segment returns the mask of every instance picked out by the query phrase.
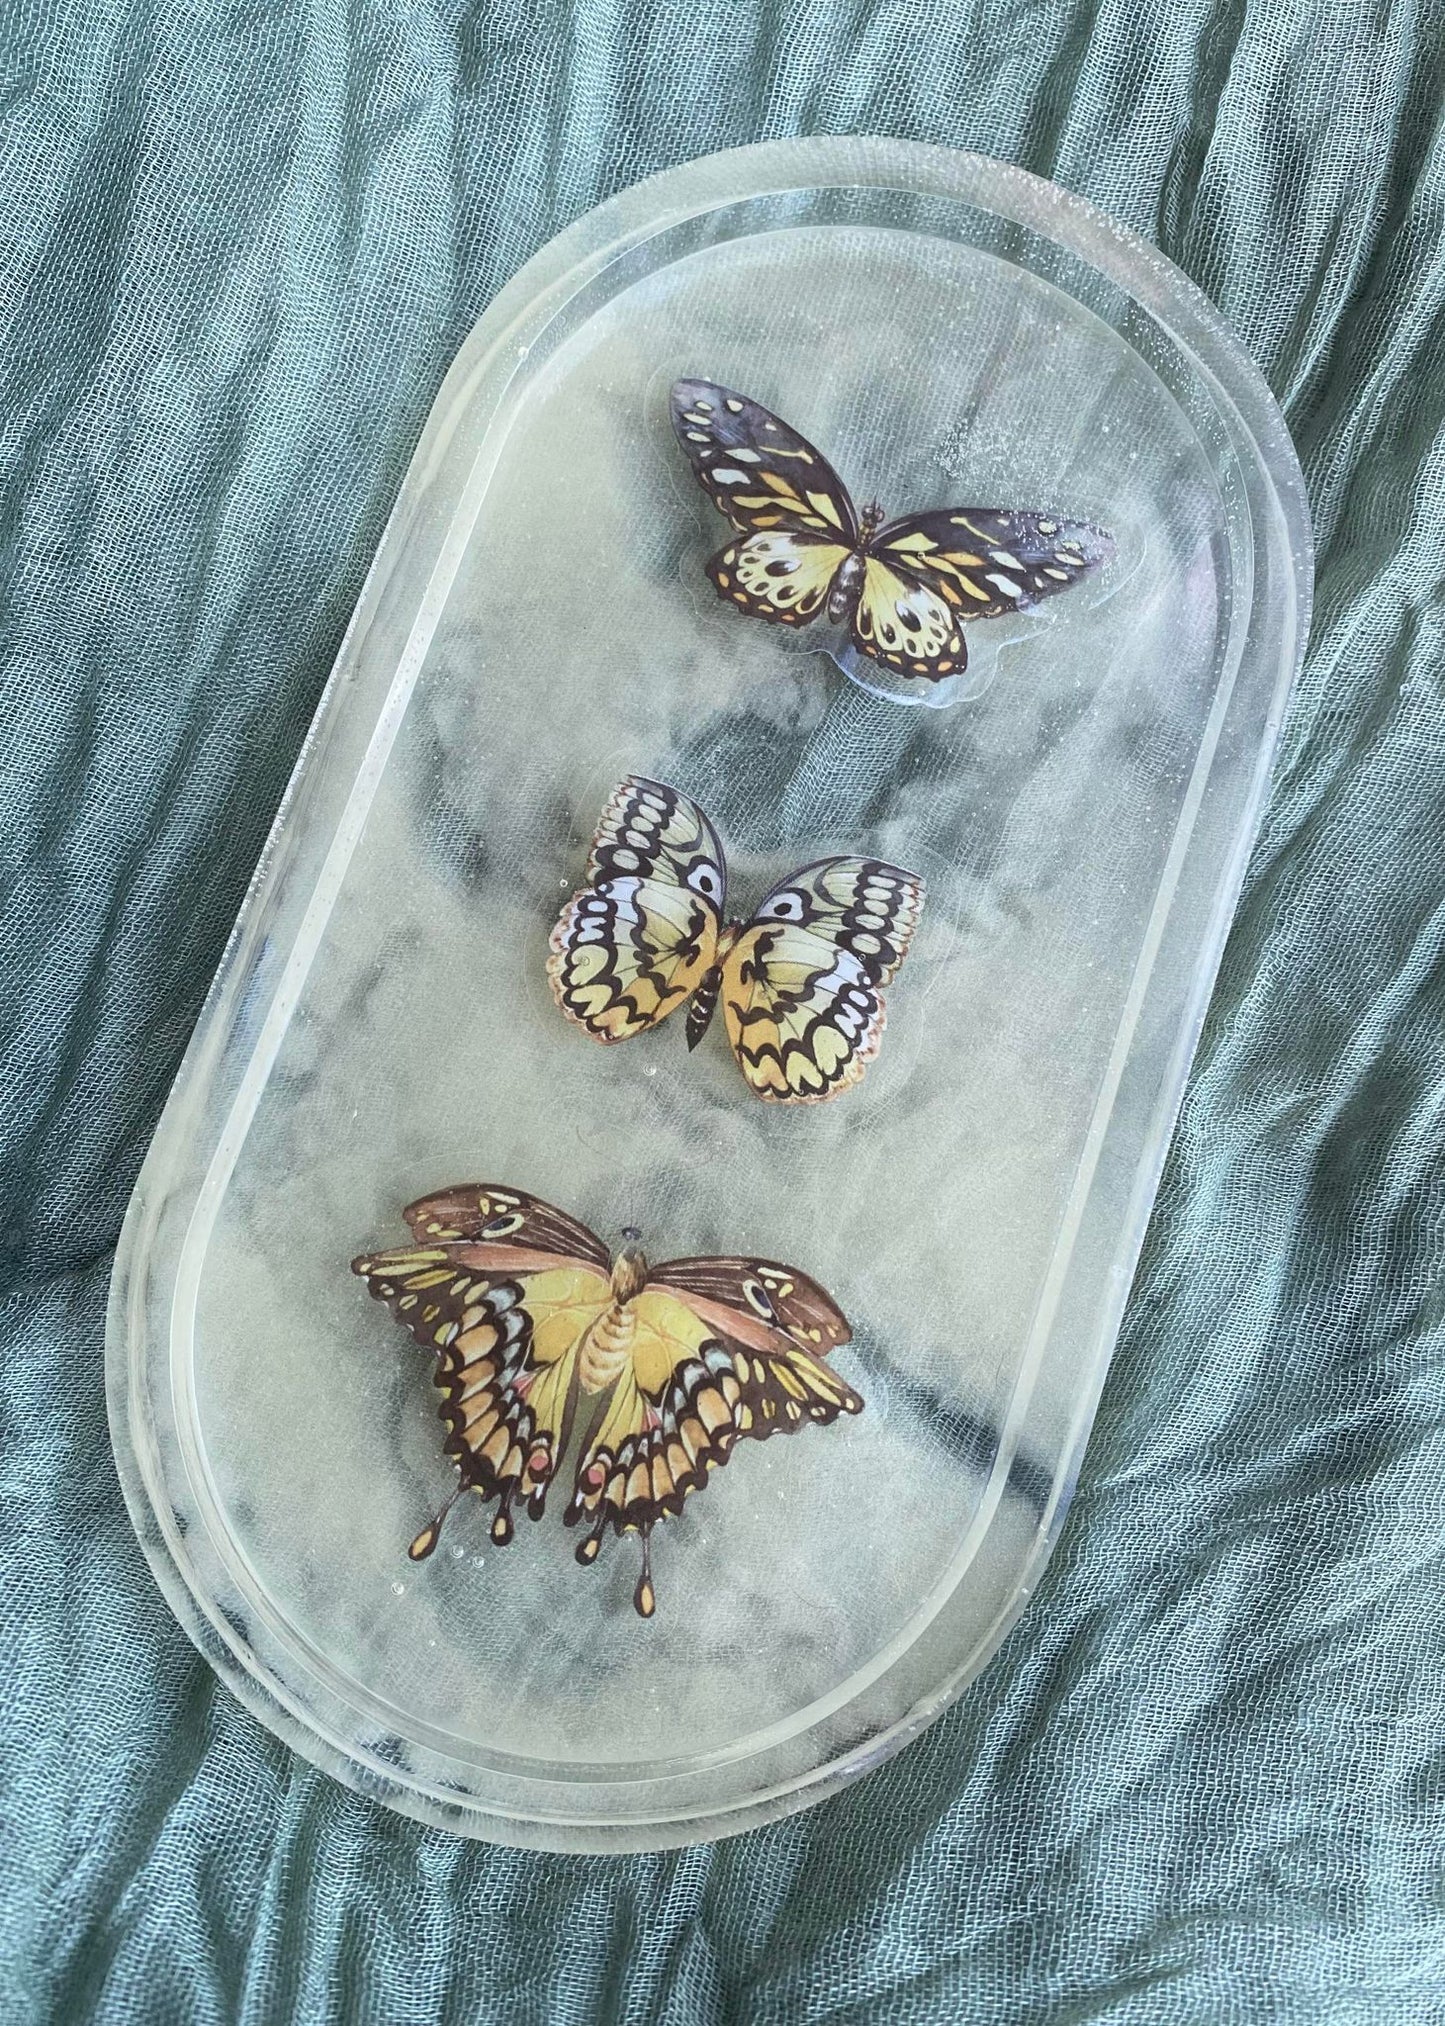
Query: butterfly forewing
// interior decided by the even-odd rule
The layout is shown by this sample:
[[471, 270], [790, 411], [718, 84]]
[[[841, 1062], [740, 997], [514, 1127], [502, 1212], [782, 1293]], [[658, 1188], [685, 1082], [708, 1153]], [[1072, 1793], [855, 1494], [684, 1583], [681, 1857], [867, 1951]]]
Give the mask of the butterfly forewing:
[[585, 877], [592, 884], [613, 878], [642, 876], [656, 883], [669, 884], [700, 892], [719, 911], [724, 902], [724, 854], [714, 826], [695, 801], [667, 784], [632, 774], [617, 785], [605, 806], [589, 854]]
[[[519, 1190], [483, 1183], [463, 1185], [419, 1199], [404, 1210], [403, 1216], [418, 1243], [448, 1245], [465, 1240], [470, 1248], [498, 1247], [497, 1260], [502, 1267], [516, 1266], [518, 1253], [545, 1255], [540, 1264], [573, 1258], [592, 1261], [605, 1272], [611, 1259], [607, 1248], [585, 1225], [549, 1204]], [[479, 1261], [482, 1254], [472, 1248], [467, 1257]]]
[[910, 574], [934, 589], [962, 621], [1017, 612], [1071, 586], [1113, 554], [1112, 537], [1090, 524], [1022, 510], [964, 507], [908, 516], [885, 525], [865, 544], [869, 557]]
[[596, 1039], [609, 1043], [629, 1038], [655, 1025], [692, 995], [714, 962], [725, 894], [725, 870], [721, 846], [709, 820], [691, 799], [665, 784], [634, 776], [621, 783], [609, 800], [589, 854], [586, 885], [570, 898], [551, 933], [548, 978], [560, 1009]]
[[872, 858], [835, 858], [805, 868], [774, 889], [724, 961], [721, 999], [728, 1033], [741, 1071], [758, 1096], [781, 1103], [812, 1103], [832, 1098], [855, 1085], [879, 1049], [886, 1016], [882, 992], [906, 955], [923, 904], [924, 888], [919, 876]]
[[838, 540], [847, 551], [856, 545], [859, 525], [846, 487], [823, 454], [772, 412], [737, 392], [703, 380], [682, 379], [672, 388], [671, 413], [676, 436], [705, 492], [740, 531], [786, 529]]
[[774, 1261], [737, 1257], [690, 1257], [663, 1262], [651, 1270], [650, 1283], [683, 1291], [696, 1309], [719, 1327], [757, 1347], [779, 1331], [819, 1355], [848, 1343], [852, 1330], [840, 1308], [816, 1281], [792, 1268]]

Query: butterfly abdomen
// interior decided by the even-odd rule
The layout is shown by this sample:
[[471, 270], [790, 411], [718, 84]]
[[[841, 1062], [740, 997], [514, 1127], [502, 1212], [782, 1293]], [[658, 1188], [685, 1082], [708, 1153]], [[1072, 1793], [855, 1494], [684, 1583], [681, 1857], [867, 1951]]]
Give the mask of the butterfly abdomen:
[[702, 979], [693, 996], [686, 1015], [685, 1038], [689, 1051], [694, 1050], [706, 1033], [716, 1010], [723, 979], [723, 963], [740, 933], [740, 924], [732, 923], [724, 929], [717, 942], [716, 959]]
[[578, 1369], [581, 1388], [589, 1394], [601, 1393], [615, 1385], [629, 1359], [637, 1327], [636, 1313], [627, 1302], [614, 1301], [588, 1330], [581, 1346]]
[[855, 551], [847, 556], [834, 575], [829, 591], [827, 605], [827, 617], [834, 623], [843, 623], [848, 619], [857, 601], [863, 585], [865, 568], [863, 556]]
[[685, 1027], [685, 1039], [689, 1051], [695, 1049], [705, 1035], [713, 1017], [720, 993], [722, 974], [720, 966], [714, 965], [705, 976], [693, 997], [688, 1010]]

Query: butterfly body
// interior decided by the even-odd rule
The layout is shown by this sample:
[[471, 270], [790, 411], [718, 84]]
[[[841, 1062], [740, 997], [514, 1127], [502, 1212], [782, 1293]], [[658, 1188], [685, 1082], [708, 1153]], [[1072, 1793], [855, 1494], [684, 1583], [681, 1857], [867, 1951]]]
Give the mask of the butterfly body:
[[726, 866], [717, 833], [698, 805], [665, 783], [630, 775], [609, 798], [589, 856], [585, 883], [566, 904], [551, 935], [548, 975], [555, 998], [566, 1016], [599, 1042], [614, 1043], [644, 1032], [685, 1003], [688, 1048], [697, 1047], [721, 1002], [728, 1036], [742, 1074], [758, 1096], [786, 1104], [824, 1101], [855, 1085], [878, 1050], [886, 1018], [883, 991], [903, 961], [924, 903], [924, 884], [917, 875], [874, 858], [834, 857], [804, 867], [773, 889], [746, 923], [725, 916]]
[[1024, 510], [974, 507], [938, 510], [887, 521], [877, 502], [858, 511], [836, 470], [811, 443], [761, 405], [716, 383], [684, 378], [671, 391], [673, 430], [700, 483], [737, 533], [706, 565], [717, 592], [750, 616], [797, 628], [825, 614], [834, 624], [847, 624], [856, 649], [898, 672], [939, 681], [967, 667], [963, 622], [1020, 611], [1069, 586], [1112, 554], [1112, 537], [1091, 524]]
[[[838, 566], [829, 586], [826, 607], [827, 618], [834, 624], [844, 624], [849, 620], [864, 589], [866, 578], [866, 563], [864, 551], [860, 546], [849, 552]], [[859, 540], [864, 543], [884, 518], [882, 505], [875, 502], [864, 508], [860, 517]]]
[[743, 931], [743, 924], [733, 920], [722, 929], [716, 940], [714, 960], [696, 988], [689, 1003], [685, 1027], [685, 1039], [689, 1051], [694, 1050], [704, 1037], [712, 1022], [723, 986], [725, 963]]
[[[645, 1559], [634, 1602], [644, 1617], [655, 1608], [648, 1550], [650, 1530], [704, 1485], [741, 1437], [763, 1438], [862, 1411], [863, 1400], [826, 1364], [827, 1353], [850, 1340], [850, 1326], [830, 1296], [807, 1276], [775, 1262], [742, 1258], [670, 1260], [652, 1267], [631, 1230], [615, 1257], [588, 1228], [533, 1196], [495, 1184], [469, 1184], [421, 1199], [404, 1212], [414, 1243], [354, 1259], [353, 1270], [436, 1360], [434, 1376], [460, 1489], [497, 1503], [490, 1534], [499, 1547], [512, 1540], [514, 1503], [537, 1520], [579, 1424], [581, 1451], [563, 1521], [590, 1526], [576, 1558], [593, 1563], [607, 1530], [642, 1535]], [[412, 1541], [413, 1560], [434, 1552], [449, 1505]]]
[[578, 1355], [578, 1380], [582, 1393], [593, 1396], [608, 1390], [617, 1382], [633, 1351], [637, 1334], [638, 1312], [631, 1306], [634, 1296], [641, 1292], [647, 1281], [647, 1259], [636, 1245], [630, 1243], [613, 1260], [610, 1279], [612, 1298], [610, 1305], [589, 1325], [580, 1343]]

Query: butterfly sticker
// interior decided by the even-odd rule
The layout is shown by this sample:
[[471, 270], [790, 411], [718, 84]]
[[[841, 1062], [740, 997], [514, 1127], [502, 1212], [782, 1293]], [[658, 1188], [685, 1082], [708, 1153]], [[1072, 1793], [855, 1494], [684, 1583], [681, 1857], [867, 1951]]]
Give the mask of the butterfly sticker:
[[560, 1009], [595, 1040], [611, 1045], [645, 1032], [689, 1001], [685, 1030], [689, 1050], [701, 1041], [719, 1004], [738, 1065], [753, 1092], [769, 1101], [800, 1104], [829, 1100], [856, 1085], [879, 1048], [885, 1022], [883, 991], [903, 962], [924, 904], [924, 882], [915, 874], [870, 857], [833, 857], [805, 866], [771, 890], [749, 923], [727, 922], [725, 858], [715, 828], [697, 804], [665, 783], [631, 775], [615, 789], [606, 806], [586, 866], [586, 883], [567, 901], [551, 934], [547, 976]]
[[642, 1563], [633, 1603], [645, 1619], [654, 1614], [650, 1534], [728, 1460], [739, 1438], [764, 1439], [862, 1412], [863, 1400], [827, 1363], [828, 1354], [850, 1340], [849, 1323], [826, 1291], [805, 1275], [775, 1262], [738, 1257], [674, 1259], [651, 1267], [631, 1229], [616, 1256], [581, 1222], [521, 1191], [484, 1182], [443, 1190], [405, 1209], [412, 1245], [355, 1258], [351, 1268], [421, 1345], [433, 1353], [447, 1453], [459, 1472], [458, 1490], [409, 1546], [418, 1562], [435, 1551], [446, 1515], [467, 1490], [496, 1505], [490, 1536], [500, 1547], [514, 1538], [513, 1505], [538, 1520], [575, 1431], [580, 1446], [563, 1523], [589, 1527], [575, 1552], [580, 1564], [594, 1563], [606, 1532], [641, 1535]]
[[1096, 526], [1046, 513], [983, 507], [946, 508], [886, 521], [877, 502], [858, 511], [838, 474], [818, 450], [762, 405], [712, 382], [682, 378], [671, 390], [673, 428], [699, 482], [736, 532], [706, 565], [718, 594], [751, 616], [797, 629], [825, 613], [831, 622], [847, 625], [857, 651], [901, 674], [939, 680], [966, 669], [965, 622], [1019, 612], [1072, 585], [1114, 553], [1112, 537]]

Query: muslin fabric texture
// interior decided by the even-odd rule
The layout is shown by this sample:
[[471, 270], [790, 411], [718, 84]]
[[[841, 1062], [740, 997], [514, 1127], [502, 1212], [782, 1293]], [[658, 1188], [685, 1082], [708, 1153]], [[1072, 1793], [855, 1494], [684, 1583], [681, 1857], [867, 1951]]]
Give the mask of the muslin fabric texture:
[[[1445, 14], [1401, 0], [884, 0], [453, 3], [12, 0], [4, 15], [0, 252], [4, 790], [0, 826], [0, 1157], [4, 1436], [0, 1457], [0, 2016], [20, 2022], [897, 2022], [1425, 2022], [1445, 2019], [1445, 1315], [1440, 1148], [1445, 1068], [1445, 738], [1441, 594], [1445, 434]], [[982, 150], [1059, 180], [1160, 245], [1222, 308], [1282, 402], [1304, 464], [1318, 539], [1318, 612], [1267, 810], [1071, 1519], [1037, 1601], [967, 1698], [900, 1758], [818, 1809], [720, 1846], [615, 1860], [525, 1854], [451, 1840], [350, 1794], [279, 1745], [220, 1687], [171, 1618], [132, 1536], [109, 1455], [101, 1369], [106, 1283], [125, 1202], [443, 369], [495, 291], [552, 233], [620, 186], [696, 154], [771, 136], [868, 131]]]

